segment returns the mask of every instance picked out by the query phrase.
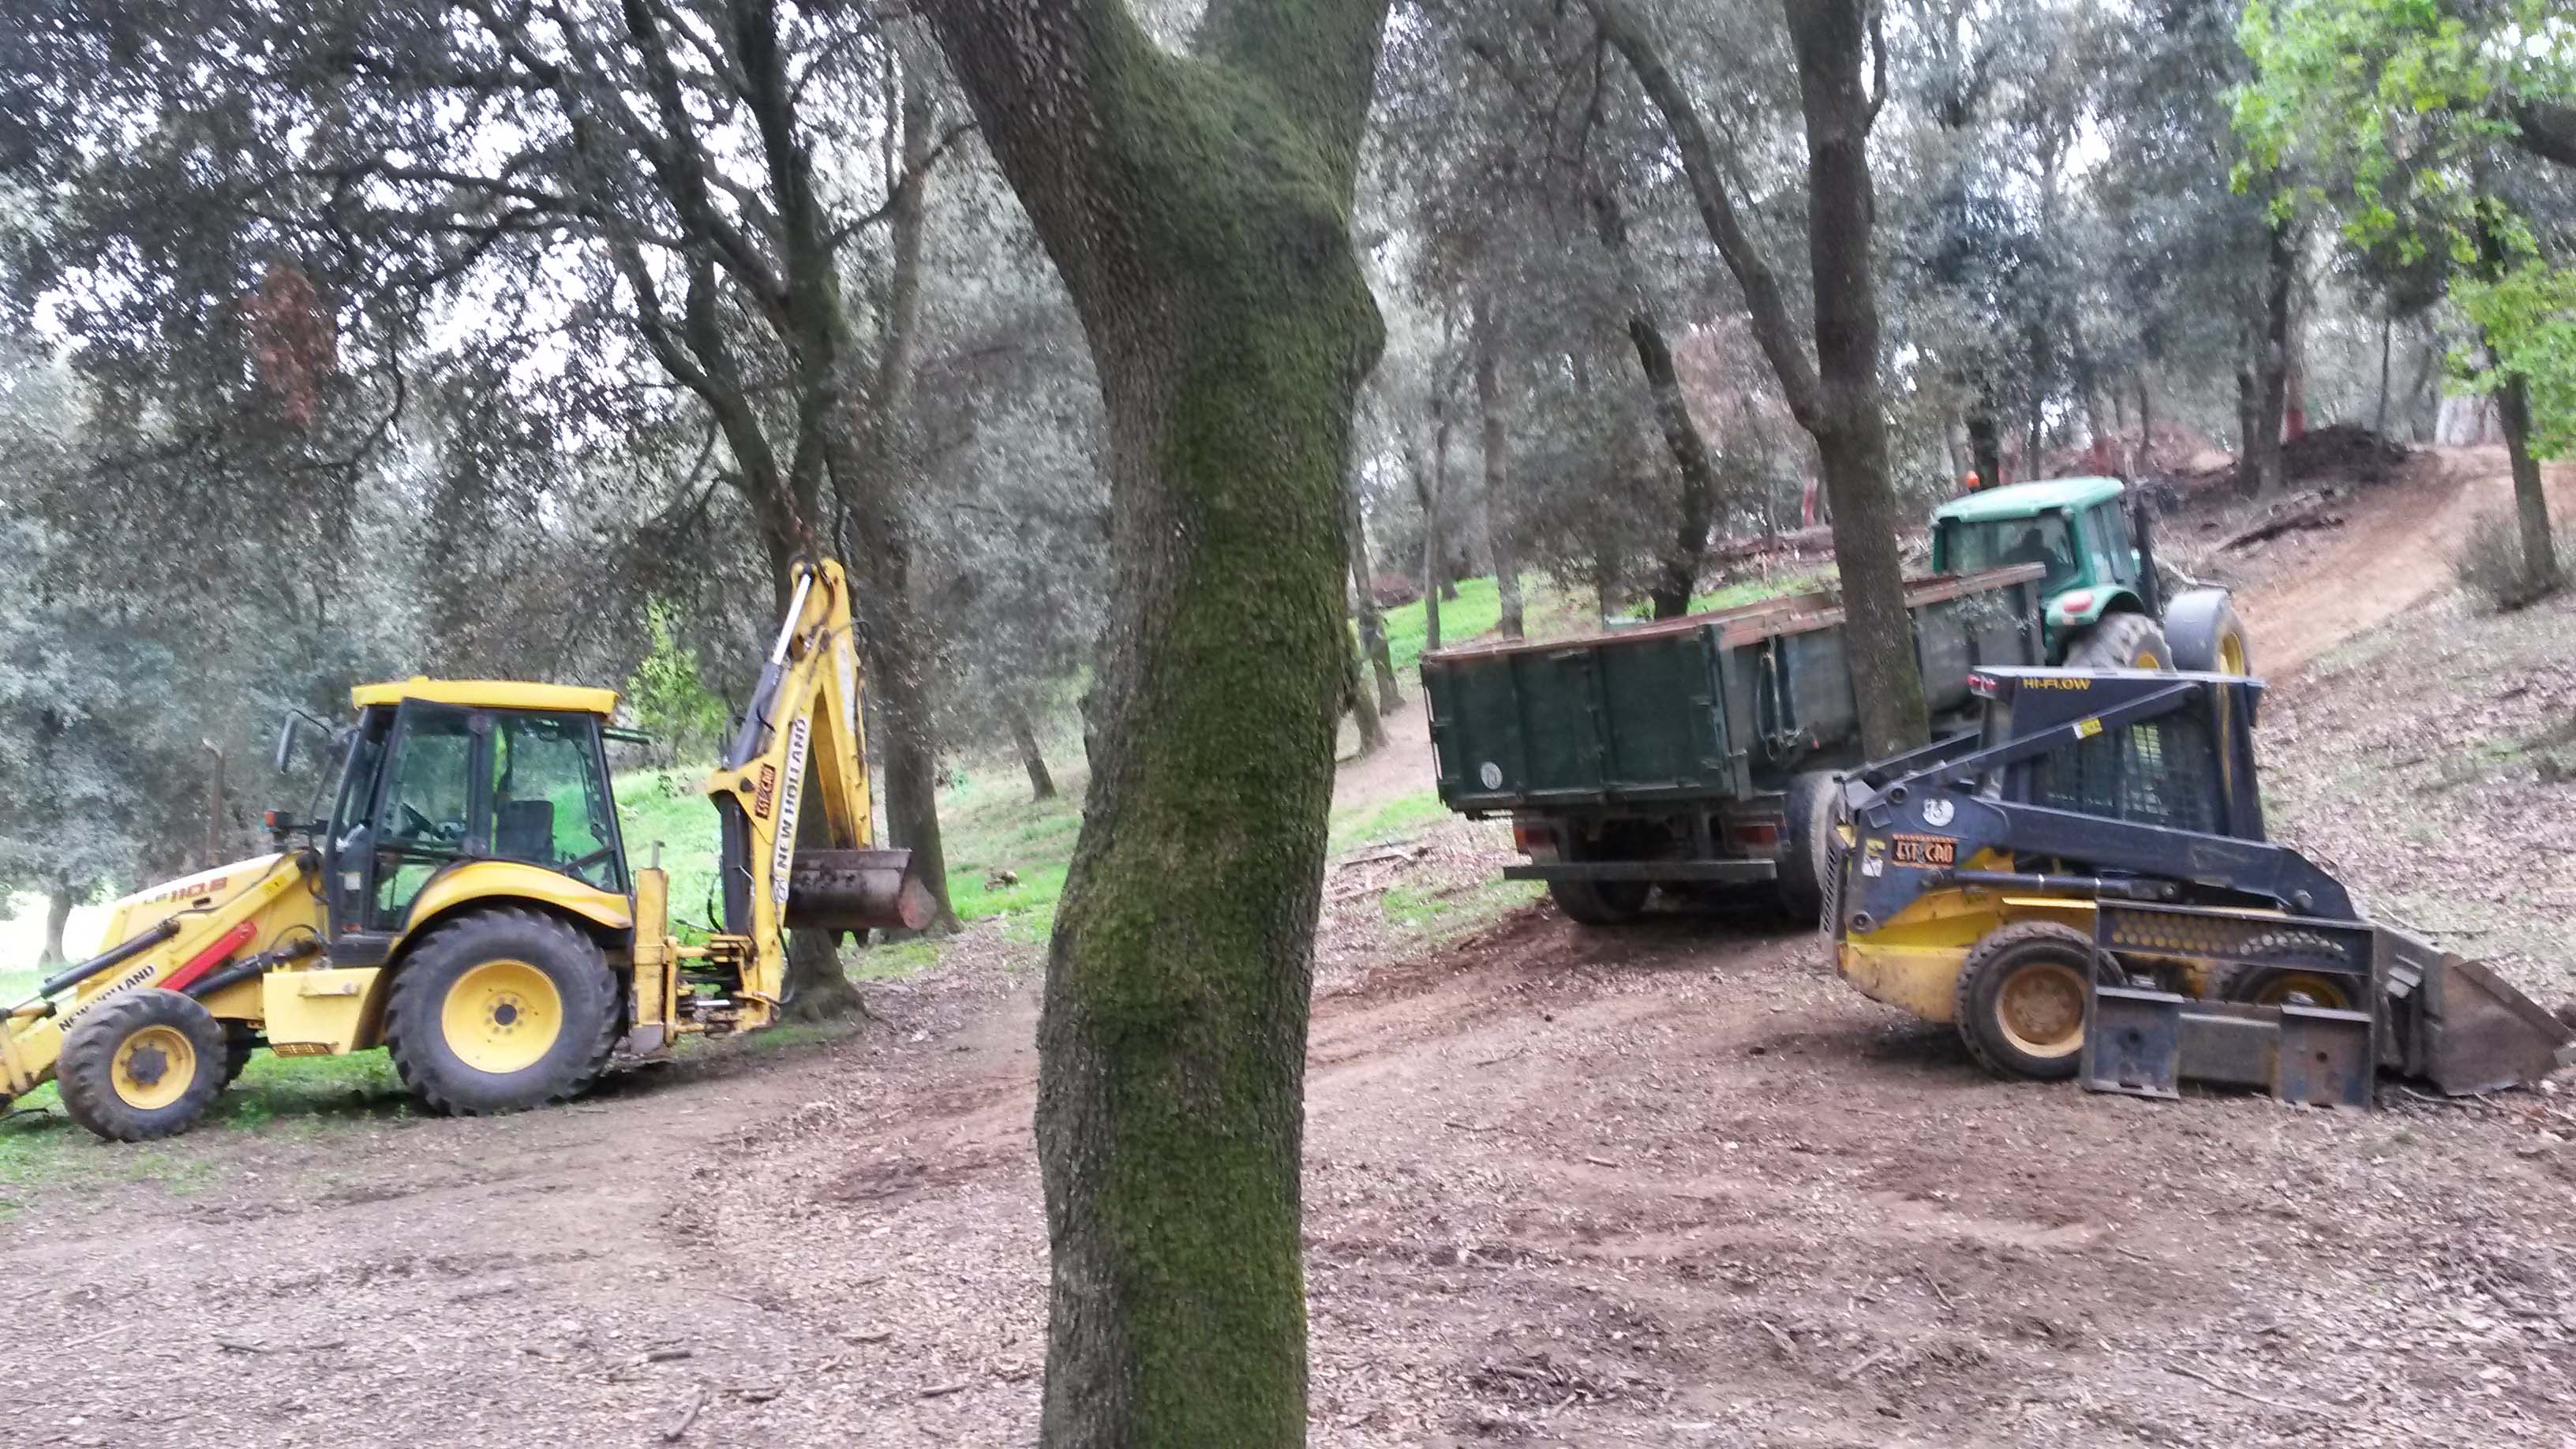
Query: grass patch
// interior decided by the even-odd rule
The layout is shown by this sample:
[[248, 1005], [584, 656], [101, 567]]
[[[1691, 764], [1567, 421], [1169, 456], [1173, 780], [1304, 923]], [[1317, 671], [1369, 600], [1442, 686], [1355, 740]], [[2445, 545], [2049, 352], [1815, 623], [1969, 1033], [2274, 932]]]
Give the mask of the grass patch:
[[[1440, 601], [1443, 647], [1463, 643], [1492, 633], [1499, 627], [1501, 608], [1497, 581], [1491, 577], [1461, 579], [1457, 584], [1458, 598]], [[1420, 600], [1382, 611], [1391, 663], [1400, 676], [1415, 668], [1425, 648], [1428, 610]], [[1531, 593], [1536, 575], [1523, 575], [1525, 601]]]
[[1406, 837], [1447, 818], [1449, 813], [1435, 792], [1427, 790], [1347, 811], [1336, 811], [1330, 829], [1328, 850], [1335, 855], [1362, 845]]
[[1496, 879], [1426, 890], [1408, 886], [1391, 887], [1380, 898], [1380, 910], [1389, 922], [1422, 939], [1424, 944], [1442, 944], [1471, 933], [1538, 899], [1546, 891], [1542, 883]]

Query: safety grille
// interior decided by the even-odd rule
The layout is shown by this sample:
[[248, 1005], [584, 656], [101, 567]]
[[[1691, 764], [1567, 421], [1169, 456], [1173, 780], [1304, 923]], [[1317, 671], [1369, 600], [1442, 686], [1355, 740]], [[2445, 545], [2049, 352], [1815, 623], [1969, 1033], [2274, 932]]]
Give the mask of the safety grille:
[[2210, 736], [2201, 721], [2186, 717], [2167, 717], [2108, 731], [2051, 751], [2031, 763], [2030, 798], [2032, 804], [2207, 834], [2218, 831], [2219, 783]]

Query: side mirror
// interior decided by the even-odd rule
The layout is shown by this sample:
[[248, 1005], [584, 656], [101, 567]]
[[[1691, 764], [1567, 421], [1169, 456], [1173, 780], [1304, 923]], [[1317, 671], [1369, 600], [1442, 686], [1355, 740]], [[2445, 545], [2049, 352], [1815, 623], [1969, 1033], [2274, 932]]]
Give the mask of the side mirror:
[[290, 710], [282, 721], [273, 755], [274, 768], [279, 773], [285, 773], [289, 769], [295, 741], [304, 729], [309, 728], [328, 739], [331, 733], [327, 725], [302, 710]]

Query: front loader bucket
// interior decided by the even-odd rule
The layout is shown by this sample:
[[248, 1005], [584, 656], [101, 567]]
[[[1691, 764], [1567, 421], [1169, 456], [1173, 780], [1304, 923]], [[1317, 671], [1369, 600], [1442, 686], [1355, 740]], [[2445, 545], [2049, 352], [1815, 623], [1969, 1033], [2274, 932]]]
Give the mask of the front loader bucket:
[[791, 928], [862, 931], [874, 928], [918, 930], [928, 926], [936, 911], [936, 898], [912, 868], [911, 851], [895, 849], [870, 850], [806, 850], [797, 852], [790, 867], [784, 924]]
[[2535, 1082], [2561, 1067], [2576, 1063], [2576, 1032], [2482, 964], [2444, 952], [2405, 932], [2379, 927], [2389, 958], [2388, 987], [2395, 1048], [2402, 1071], [2428, 1081], [2448, 1095], [2467, 1095]]

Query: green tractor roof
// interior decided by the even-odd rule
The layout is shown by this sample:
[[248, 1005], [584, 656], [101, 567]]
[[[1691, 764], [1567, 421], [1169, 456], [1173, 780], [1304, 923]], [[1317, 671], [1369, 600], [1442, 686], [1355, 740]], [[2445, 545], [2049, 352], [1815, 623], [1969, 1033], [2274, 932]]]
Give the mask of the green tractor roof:
[[1946, 520], [1979, 521], [2030, 517], [2047, 510], [2081, 508], [2121, 495], [2124, 485], [2117, 479], [2105, 477], [2078, 477], [2024, 482], [1981, 491], [1956, 498], [1940, 506], [1933, 515], [1935, 523]]

